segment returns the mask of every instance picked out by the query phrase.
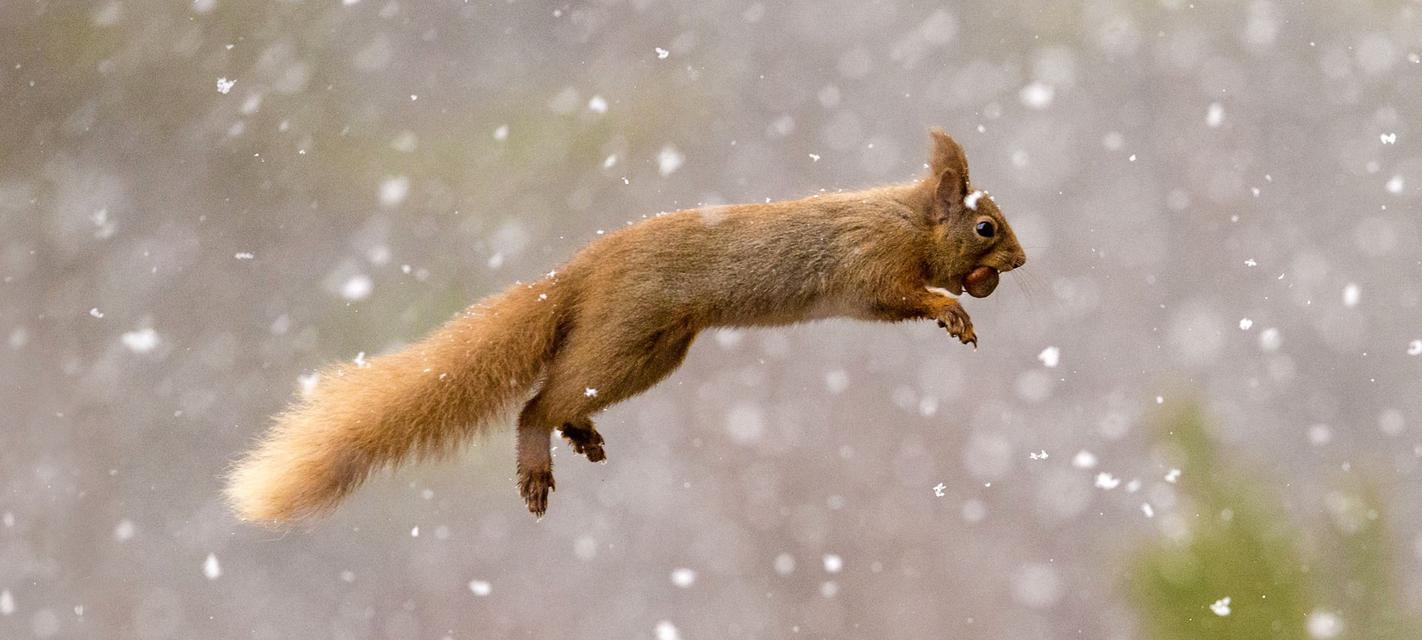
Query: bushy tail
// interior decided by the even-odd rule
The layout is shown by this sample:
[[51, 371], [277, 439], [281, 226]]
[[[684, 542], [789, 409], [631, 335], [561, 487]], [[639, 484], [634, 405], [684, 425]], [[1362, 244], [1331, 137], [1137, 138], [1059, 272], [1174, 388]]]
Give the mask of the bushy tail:
[[234, 511], [246, 521], [288, 522], [330, 510], [374, 470], [446, 452], [466, 441], [534, 383], [555, 343], [561, 304], [555, 302], [551, 280], [532, 285], [517, 285], [468, 309], [419, 342], [393, 354], [377, 357], [363, 364], [342, 364], [323, 372], [311, 393], [278, 417], [256, 447], [239, 461], [229, 476], [225, 492]]

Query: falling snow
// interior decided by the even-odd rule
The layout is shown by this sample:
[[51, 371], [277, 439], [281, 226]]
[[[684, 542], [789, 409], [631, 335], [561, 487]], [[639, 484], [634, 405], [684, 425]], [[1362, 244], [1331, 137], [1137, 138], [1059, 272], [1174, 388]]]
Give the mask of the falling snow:
[[672, 584], [682, 589], [690, 588], [696, 581], [697, 575], [694, 570], [687, 568], [679, 568], [672, 571], [670, 577]]
[[[1417, 27], [1394, 3], [1356, 3], [1344, 11], [1314, 11], [1294, 3], [1095, 2], [1044, 13], [1021, 1], [982, 7], [904, 2], [656, 4], [656, 21], [628, 27], [645, 3], [253, 3], [193, 2], [102, 2], [21, 16], [23, 33], [55, 35], [42, 53], [29, 38], [0, 39], [8, 166], [0, 182], [0, 401], [9, 411], [0, 544], [0, 636], [65, 638], [101, 635], [111, 622], [133, 637], [300, 637], [307, 626], [341, 637], [464, 637], [441, 621], [478, 618], [487, 637], [1132, 637], [1149, 615], [1110, 587], [1109, 570], [1164, 544], [1182, 548], [1211, 521], [1198, 491], [1220, 489], [1238, 508], [1252, 492], [1326, 511], [1288, 523], [1301, 541], [1333, 539], [1342, 520], [1397, 533], [1397, 567], [1422, 555], [1408, 516], [1422, 511], [1417, 375], [1422, 356], [1416, 216], [1422, 189], [1415, 107], [1407, 98], [1422, 65]], [[561, 439], [551, 439], [558, 489], [542, 522], [526, 516], [513, 479], [516, 401], [440, 464], [410, 464], [376, 474], [328, 517], [276, 532], [233, 518], [219, 490], [232, 461], [286, 408], [367, 374], [450, 319], [492, 313], [479, 300], [522, 285], [543, 314], [605, 299], [557, 294], [585, 287], [572, 260], [578, 248], [649, 218], [670, 226], [689, 209], [710, 235], [736, 228], [730, 204], [805, 197], [838, 212], [849, 190], [927, 176], [930, 125], [945, 126], [970, 157], [971, 181], [959, 200], [976, 215], [998, 206], [1029, 257], [988, 299], [961, 298], [982, 344], [968, 350], [928, 322], [874, 323], [843, 319], [702, 333], [665, 381], [593, 417], [608, 439], [609, 466], [588, 465]], [[755, 249], [719, 270], [764, 269], [761, 289], [708, 290], [688, 264], [617, 282], [651, 309], [662, 292], [714, 306], [717, 294], [779, 299], [831, 281], [837, 254], [820, 252], [809, 270], [788, 263], [799, 236], [754, 232]], [[1235, 629], [1275, 603], [1212, 575], [1209, 588], [1180, 606], [1196, 624]], [[1320, 601], [1288, 615], [1313, 640], [1367, 634], [1344, 603]], [[1170, 420], [1194, 407], [1222, 454], [1207, 466], [1169, 442]], [[429, 357], [427, 373], [394, 382], [430, 390], [479, 377]], [[603, 371], [575, 376], [590, 404], [612, 399]], [[1234, 593], [1249, 609], [1220, 621], [1205, 606]], [[947, 609], [924, 606], [943, 584], [967, 584]], [[289, 612], [252, 621], [275, 593]], [[1365, 506], [1348, 479], [1363, 473], [1373, 493]], [[1325, 544], [1311, 563], [1345, 566]], [[1302, 148], [1273, 143], [1320, 131]], [[471, 331], [468, 348], [501, 336]], [[538, 327], [521, 313], [512, 334]], [[639, 259], [676, 245], [633, 249]]]
[[1206, 124], [1211, 128], [1218, 128], [1223, 124], [1225, 113], [1223, 104], [1216, 102], [1209, 104], [1206, 115]]
[[673, 146], [668, 145], [662, 148], [657, 157], [658, 167], [658, 171], [662, 177], [668, 176], [675, 172], [681, 167], [685, 160], [685, 156]]
[[202, 567], [202, 574], [209, 580], [217, 580], [223, 573], [222, 568], [216, 555], [210, 553], [203, 562]]
[[139, 354], [143, 354], [151, 352], [158, 346], [159, 340], [158, 332], [151, 328], [143, 328], [121, 334], [120, 339], [124, 346], [134, 353]]

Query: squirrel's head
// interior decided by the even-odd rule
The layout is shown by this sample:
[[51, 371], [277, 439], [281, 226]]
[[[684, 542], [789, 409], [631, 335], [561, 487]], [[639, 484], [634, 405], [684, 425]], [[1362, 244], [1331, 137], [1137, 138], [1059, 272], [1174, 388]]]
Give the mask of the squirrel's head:
[[965, 290], [975, 297], [985, 297], [993, 292], [998, 282], [998, 274], [1022, 266], [1026, 261], [1026, 255], [995, 202], [987, 192], [974, 189], [970, 182], [967, 161], [962, 147], [942, 129], [934, 128], [931, 132], [933, 143], [929, 176], [921, 183], [932, 195], [928, 214], [931, 218], [938, 247], [935, 269], [937, 278], [952, 293], [959, 295]]

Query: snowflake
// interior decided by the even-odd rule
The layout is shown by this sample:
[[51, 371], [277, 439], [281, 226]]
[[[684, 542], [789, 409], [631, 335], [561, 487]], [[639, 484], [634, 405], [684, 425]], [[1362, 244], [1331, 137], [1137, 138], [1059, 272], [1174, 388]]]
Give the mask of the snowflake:
[[678, 568], [673, 570], [670, 576], [671, 582], [676, 586], [683, 589], [692, 587], [695, 582], [697, 575], [694, 570], [687, 568]]
[[206, 558], [203, 565], [202, 570], [205, 577], [210, 580], [217, 580], [222, 574], [222, 570], [219, 562], [215, 554], [210, 553]]
[[1209, 105], [1207, 110], [1206, 119], [1207, 126], [1211, 128], [1218, 128], [1223, 123], [1224, 117], [1224, 109], [1222, 104], [1215, 102]]
[[159, 337], [155, 330], [151, 328], [145, 328], [127, 332], [121, 335], [121, 341], [131, 352], [140, 354], [150, 352], [154, 350], [158, 344]]
[[1231, 601], [1231, 597], [1225, 597], [1216, 601], [1210, 605], [1210, 608], [1213, 613], [1218, 616], [1223, 617], [1230, 615], [1231, 611], [1230, 605]]

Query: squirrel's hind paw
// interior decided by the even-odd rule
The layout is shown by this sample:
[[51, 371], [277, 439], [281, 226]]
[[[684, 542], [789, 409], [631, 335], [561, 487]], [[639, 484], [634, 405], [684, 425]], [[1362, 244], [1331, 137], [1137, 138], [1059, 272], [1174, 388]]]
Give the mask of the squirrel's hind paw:
[[519, 485], [521, 495], [531, 513], [540, 520], [547, 511], [549, 492], [556, 490], [553, 476], [551, 470], [542, 471], [521, 471]]

